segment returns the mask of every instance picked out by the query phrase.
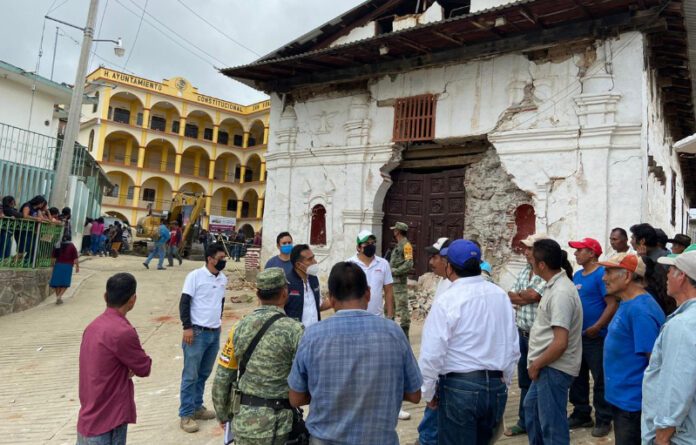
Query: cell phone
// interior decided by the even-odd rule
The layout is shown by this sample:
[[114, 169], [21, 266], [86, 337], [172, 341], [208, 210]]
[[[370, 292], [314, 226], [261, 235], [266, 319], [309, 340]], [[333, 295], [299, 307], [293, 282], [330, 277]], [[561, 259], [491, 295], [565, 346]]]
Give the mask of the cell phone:
[[228, 445], [234, 443], [234, 432], [231, 427], [231, 422], [227, 422], [225, 428], [224, 441], [224, 445]]

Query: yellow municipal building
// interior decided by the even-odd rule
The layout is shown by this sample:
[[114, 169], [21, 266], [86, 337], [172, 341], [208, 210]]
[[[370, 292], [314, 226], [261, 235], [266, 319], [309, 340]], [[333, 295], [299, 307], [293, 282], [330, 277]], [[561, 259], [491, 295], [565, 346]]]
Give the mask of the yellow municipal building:
[[249, 235], [261, 229], [266, 175], [264, 155], [267, 143], [270, 101], [245, 106], [201, 94], [184, 78], [164, 79], [161, 83], [100, 67], [87, 77], [86, 94], [98, 98], [98, 103], [83, 106], [79, 142], [88, 147], [115, 186], [103, 198], [102, 208], [104, 213], [121, 218], [133, 226], [151, 210], [157, 213], [170, 210], [172, 197], [181, 192], [197, 194], [206, 198], [205, 214], [202, 218], [202, 225], [207, 228], [209, 215], [237, 217], [237, 228]]

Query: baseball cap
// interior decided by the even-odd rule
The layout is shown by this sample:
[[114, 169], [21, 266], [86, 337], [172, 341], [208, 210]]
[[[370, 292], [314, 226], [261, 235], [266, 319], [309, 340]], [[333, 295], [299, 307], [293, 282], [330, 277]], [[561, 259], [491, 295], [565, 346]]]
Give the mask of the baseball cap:
[[448, 247], [446, 247], [440, 250], [440, 255], [446, 255], [449, 261], [461, 267], [468, 259], [475, 258], [480, 261], [481, 259], [481, 253], [479, 248], [472, 242], [468, 240], [461, 239], [453, 241]]
[[390, 230], [394, 230], [397, 229], [401, 231], [408, 231], [408, 226], [406, 223], [402, 222], [396, 222], [394, 226], [390, 227]]
[[490, 263], [483, 261], [480, 266], [482, 271], [484, 271], [488, 272], [489, 275], [492, 274], [492, 269]]
[[288, 284], [284, 270], [278, 267], [273, 267], [262, 270], [256, 275], [257, 290], [273, 290], [278, 289]]
[[538, 234], [533, 234], [528, 236], [528, 237], [521, 241], [521, 243], [527, 247], [533, 247], [534, 243], [537, 241], [544, 239], [549, 239], [548, 235], [544, 233], [536, 233]]
[[642, 259], [637, 255], [626, 253], [619, 253], [604, 261], [597, 263], [607, 268], [620, 268], [628, 270], [642, 277], [646, 272], [646, 266]]
[[367, 230], [361, 230], [357, 236], [356, 240], [358, 245], [365, 242], [371, 237], [375, 239], [376, 241], [376, 237], [371, 231]]
[[569, 241], [569, 246], [576, 249], [587, 248], [591, 249], [598, 257], [603, 253], [602, 248], [600, 244], [597, 240], [590, 238], [584, 238], [579, 241]]
[[673, 258], [667, 256], [658, 258], [657, 262], [666, 265], [672, 265], [687, 275], [690, 279], [696, 280], [696, 249], [691, 251], [682, 253]]
[[669, 242], [673, 244], [678, 244], [686, 247], [691, 245], [691, 239], [689, 236], [682, 234], [678, 234], [673, 237], [675, 238], [668, 239], [668, 243]]
[[426, 247], [425, 250], [428, 254], [441, 254], [442, 249], [447, 247], [451, 244], [449, 238], [445, 237], [441, 237], [431, 246]]

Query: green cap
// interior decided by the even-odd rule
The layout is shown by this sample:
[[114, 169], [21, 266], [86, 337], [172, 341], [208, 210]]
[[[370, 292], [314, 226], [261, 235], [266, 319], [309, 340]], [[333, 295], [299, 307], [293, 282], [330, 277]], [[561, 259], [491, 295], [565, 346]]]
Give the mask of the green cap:
[[256, 275], [257, 288], [259, 290], [275, 290], [289, 284], [286, 278], [284, 270], [278, 267], [273, 267], [262, 270]]
[[396, 222], [394, 226], [389, 229], [394, 230], [396, 229], [402, 231], [408, 231], [408, 226], [406, 223], [402, 222]]
[[358, 245], [366, 242], [369, 238], [374, 238], [376, 241], [376, 237], [371, 231], [367, 230], [362, 230], [357, 236], [356, 240]]
[[[682, 253], [682, 254], [685, 253], [696, 250], [696, 244], [690, 244]], [[675, 258], [679, 256], [680, 254], [669, 254], [668, 257], [673, 258]]]

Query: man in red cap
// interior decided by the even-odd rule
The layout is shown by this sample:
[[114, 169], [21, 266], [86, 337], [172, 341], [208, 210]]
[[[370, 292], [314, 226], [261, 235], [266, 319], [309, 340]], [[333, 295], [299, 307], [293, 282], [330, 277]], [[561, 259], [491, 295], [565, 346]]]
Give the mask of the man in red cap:
[[[569, 399], [575, 408], [569, 419], [570, 429], [593, 426], [592, 437], [603, 437], [611, 431], [612, 409], [604, 399], [604, 378], [603, 365], [604, 343], [608, 325], [617, 309], [617, 302], [614, 296], [608, 296], [603, 277], [605, 272], [603, 267], [597, 263], [603, 251], [597, 239], [585, 238], [581, 240], [569, 242], [569, 246], [576, 249], [575, 254], [576, 262], [584, 268], [576, 272], [573, 279], [581, 300], [583, 312], [582, 343], [582, 359], [580, 373], [574, 380], [570, 388]], [[591, 371], [594, 383], [593, 400], [596, 422], [592, 421], [589, 399], [589, 375]]]

